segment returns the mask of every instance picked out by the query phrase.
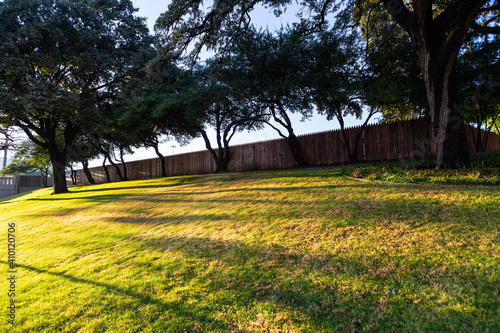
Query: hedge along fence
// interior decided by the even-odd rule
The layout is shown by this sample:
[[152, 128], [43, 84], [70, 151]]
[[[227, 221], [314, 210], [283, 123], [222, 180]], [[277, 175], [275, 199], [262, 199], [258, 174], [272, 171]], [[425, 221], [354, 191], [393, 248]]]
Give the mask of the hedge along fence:
[[[423, 117], [418, 119], [382, 124], [369, 125], [364, 128], [358, 141], [356, 159], [360, 162], [367, 162], [400, 159], [417, 159], [436, 155], [435, 139], [432, 133], [432, 127], [428, 118]], [[295, 167], [296, 163], [285, 139], [277, 139], [268, 141], [245, 144], [231, 147], [231, 155], [227, 170], [234, 172], [288, 169]], [[325, 166], [351, 163], [344, 145], [344, 139], [340, 130], [333, 130], [324, 132], [303, 135], [298, 137], [304, 157], [311, 166]], [[212, 173], [215, 169], [215, 163], [208, 151], [197, 152], [175, 155], [166, 157], [167, 176], [191, 175]], [[157, 158], [126, 163], [129, 179], [134, 180], [161, 177], [160, 162]], [[95, 180], [98, 184], [107, 182], [105, 171], [103, 167], [89, 168]], [[345, 129], [352, 152], [357, 137], [361, 130], [361, 126]], [[500, 150], [500, 135], [490, 133], [486, 151]], [[477, 152], [473, 142], [473, 130], [475, 136], [480, 130], [476, 129], [472, 130], [467, 126], [467, 135], [471, 153]], [[108, 166], [111, 182], [120, 181], [114, 168]], [[80, 184], [89, 184], [82, 170], [77, 170]], [[119, 166], [123, 173], [123, 166]]]

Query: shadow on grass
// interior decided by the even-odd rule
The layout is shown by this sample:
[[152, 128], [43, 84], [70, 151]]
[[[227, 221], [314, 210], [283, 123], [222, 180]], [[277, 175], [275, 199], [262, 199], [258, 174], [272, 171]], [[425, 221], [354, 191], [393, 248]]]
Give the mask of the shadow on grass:
[[[238, 329], [226, 323], [220, 321], [212, 322], [207, 316], [202, 313], [197, 313], [186, 305], [181, 304], [178, 302], [166, 302], [151, 294], [140, 293], [134, 292], [129, 289], [124, 288], [107, 283], [101, 282], [94, 280], [84, 279], [63, 273], [51, 272], [51, 271], [17, 263], [16, 264], [17, 267], [41, 274], [47, 274], [68, 280], [74, 283], [90, 285], [91, 287], [103, 288], [108, 292], [117, 296], [121, 296], [125, 295], [133, 298], [139, 300], [142, 306], [153, 305], [164, 311], [177, 316], [190, 318], [195, 323], [205, 323], [210, 322], [216, 326], [213, 328], [228, 330], [245, 333], [245, 330]], [[0, 260], [0, 263], [9, 265], [6, 261]]]
[[12, 200], [16, 200], [20, 199], [25, 196], [30, 194], [35, 191], [36, 191], [40, 190], [39, 189], [35, 190], [29, 191], [14, 195], [1, 198], [0, 199], [0, 205], [3, 204], [10, 204]]
[[[109, 222], [121, 222], [134, 223], [134, 216], [138, 217], [136, 223], [152, 223], [156, 224], [189, 221], [199, 216], [201, 220], [214, 220], [235, 219], [241, 221], [252, 219], [254, 216], [245, 216], [245, 211], [235, 215], [227, 214], [211, 214], [213, 216], [191, 215], [189, 209], [203, 210], [205, 204], [207, 209], [231, 210], [235, 204], [244, 203], [248, 207], [255, 207], [260, 217], [269, 216], [270, 220], [278, 216], [285, 218], [315, 217], [325, 220], [331, 213], [334, 218], [342, 218], [350, 225], [356, 224], [377, 223], [376, 218], [384, 219], [388, 221], [404, 218], [400, 222], [412, 225], [426, 223], [441, 223], [458, 216], [468, 217], [466, 223], [471, 224], [479, 223], [478, 217], [484, 212], [490, 214], [496, 209], [494, 205], [484, 203], [480, 205], [473, 202], [458, 205], [452, 200], [432, 199], [433, 195], [439, 194], [441, 190], [451, 191], [449, 187], [432, 185], [355, 183], [349, 184], [314, 186], [304, 186], [221, 189], [211, 191], [175, 190], [141, 193], [140, 189], [145, 187], [137, 187], [137, 192], [79, 196], [60, 198], [50, 196], [27, 199], [27, 201], [44, 202], [75, 201], [74, 207], [63, 209], [55, 207], [31, 215], [33, 219], [39, 216], [62, 216], [96, 208], [116, 210], [114, 203], [123, 211], [123, 217], [110, 218]], [[172, 217], [167, 209], [157, 214], [157, 207], [170, 205], [181, 212], [177, 217]], [[493, 189], [478, 186], [473, 194], [479, 196], [482, 192], [490, 194]], [[145, 203], [140, 207], [128, 207], [127, 203]], [[409, 190], [419, 189], [418, 193], [409, 195]], [[470, 191], [458, 186], [454, 191]], [[98, 207], [103, 204], [111, 204], [110, 208]], [[282, 194], [279, 198], [273, 197], [274, 192]], [[348, 192], [356, 197], [343, 195]], [[146, 188], [157, 188], [154, 184]]]
[[[433, 258], [425, 258], [408, 271], [403, 267], [405, 260], [401, 258], [400, 266], [386, 266], [391, 260], [381, 253], [377, 256], [347, 253], [340, 254], [302, 253], [287, 247], [275, 244], [267, 245], [193, 237], [169, 237], [163, 238], [133, 237], [141, 244], [160, 251], [180, 251], [189, 258], [202, 259], [205, 264], [216, 261], [224, 263], [220, 269], [197, 278], [209, 284], [207, 288], [219, 303], [224, 303], [227, 291], [235, 294], [233, 299], [243, 303], [243, 308], [250, 308], [256, 304], [266, 304], [269, 311], [275, 315], [279, 312], [286, 313], [292, 326], [308, 327], [310, 331], [397, 331], [411, 328], [415, 319], [418, 331], [433, 330], [455, 331], [461, 329], [485, 330], [499, 328], [499, 324], [491, 318], [499, 310], [498, 288], [488, 276], [477, 276], [473, 269], [467, 272], [461, 265], [453, 264], [442, 267], [442, 262]], [[463, 291], [463, 287], [476, 288], [478, 293], [491, 294], [491, 302], [485, 305], [475, 296]], [[459, 310], [455, 304], [466, 304], [480, 310], [482, 315]], [[446, 292], [451, 299], [442, 303], [438, 302], [440, 292]], [[426, 298], [415, 296], [423, 292], [431, 298], [421, 304], [414, 303]], [[454, 280], [453, 284], [448, 283], [450, 279]]]
[[[19, 267], [41, 274], [48, 274], [80, 284], [101, 288], [116, 296], [126, 295], [140, 301], [141, 305], [151, 305], [160, 311], [169, 312], [175, 317], [189, 319], [185, 326], [195, 331], [198, 323], [205, 325], [200, 331], [215, 331], [238, 332], [238, 327], [247, 327], [249, 331], [282, 330], [317, 332], [351, 332], [372, 331], [385, 332], [408, 331], [495, 331], [500, 328], [494, 317], [498, 310], [498, 290], [495, 281], [486, 276], [478, 276], [474, 270], [468, 272], [458, 264], [448, 263], [445, 270], [438, 259], [427, 257], [416, 263], [408, 262], [416, 267], [405, 267], [405, 259], [399, 258], [399, 265], [390, 265], [392, 259], [381, 254], [375, 255], [352, 253], [314, 253], [300, 252], [289, 247], [277, 244], [217, 239], [214, 233], [214, 238], [178, 236], [159, 237], [135, 235], [117, 245], [113, 250], [119, 252], [122, 245], [128, 252], [133, 247], [134, 256], [129, 260], [107, 264], [114, 267], [115, 272], [132, 267], [139, 274], [147, 270], [146, 278], [166, 274], [166, 282], [174, 282], [183, 290], [174, 301], [165, 301], [158, 292], [133, 292], [127, 279], [120, 286], [20, 264]], [[480, 293], [490, 293], [492, 297], [490, 304], [479, 303], [473, 294], [469, 300], [465, 288], [479, 288]], [[141, 258], [153, 254], [166, 259], [147, 263]], [[473, 312], [462, 311], [455, 304], [463, 304], [478, 310]], [[440, 292], [446, 292], [450, 299], [439, 302]], [[220, 320], [216, 320], [215, 313], [226, 313]], [[199, 302], [190, 302], [189, 297], [197, 298]], [[203, 220], [203, 216], [194, 215], [193, 218]], [[178, 253], [182, 253], [181, 257], [171, 259]], [[132, 308], [126, 311], [138, 311]]]

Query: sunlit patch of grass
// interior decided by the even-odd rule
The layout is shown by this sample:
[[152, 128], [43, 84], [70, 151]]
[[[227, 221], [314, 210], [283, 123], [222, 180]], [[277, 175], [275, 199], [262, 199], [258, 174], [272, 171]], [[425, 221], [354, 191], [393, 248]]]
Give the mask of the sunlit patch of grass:
[[[48, 189], [0, 201], [0, 215], [6, 231], [6, 221], [18, 222], [17, 240], [18, 247], [17, 325], [11, 328], [4, 319], [0, 325], [10, 332], [200, 332], [272, 332], [439, 331], [499, 331], [500, 241], [499, 214], [500, 191], [496, 187], [423, 185], [388, 183], [370, 183], [345, 180], [338, 169], [288, 171], [179, 177], [89, 186], [73, 187], [70, 194], [51, 196]], [[6, 308], [7, 298], [1, 297], [0, 307]], [[5, 259], [0, 259], [5, 275], [7, 270]]]

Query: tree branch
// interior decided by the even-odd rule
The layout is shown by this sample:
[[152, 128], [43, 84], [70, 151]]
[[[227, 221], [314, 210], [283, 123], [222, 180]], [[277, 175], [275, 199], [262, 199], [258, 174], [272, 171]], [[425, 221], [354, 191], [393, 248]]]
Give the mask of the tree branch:
[[43, 148], [48, 150], [49, 149], [49, 145], [48, 144], [37, 139], [29, 129], [18, 122], [18, 123], [15, 125], [19, 127], [24, 131], [31, 141]]
[[387, 10], [400, 26], [412, 36], [415, 30], [416, 19], [413, 13], [407, 8], [402, 0], [383, 0], [385, 6]]
[[491, 34], [496, 35], [500, 34], [500, 26], [491, 27], [478, 25], [479, 24], [474, 24], [472, 27], [473, 31], [478, 33], [481, 34]]

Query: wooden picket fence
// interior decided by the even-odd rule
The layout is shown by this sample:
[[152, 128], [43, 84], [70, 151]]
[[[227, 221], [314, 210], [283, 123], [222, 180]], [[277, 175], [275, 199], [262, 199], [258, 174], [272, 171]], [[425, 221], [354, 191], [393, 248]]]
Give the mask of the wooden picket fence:
[[[367, 162], [400, 159], [416, 159], [436, 155], [435, 139], [432, 133], [432, 127], [428, 118], [423, 117], [418, 119], [390, 123], [369, 125], [361, 132], [361, 126], [346, 129], [346, 134], [353, 152], [356, 138], [361, 133], [358, 143], [356, 157], [359, 162]], [[228, 170], [234, 172], [288, 169], [296, 167], [296, 163], [285, 139], [277, 139], [268, 141], [245, 144], [231, 147], [231, 158], [228, 165]], [[341, 130], [333, 130], [324, 132], [303, 135], [298, 137], [305, 160], [312, 166], [325, 166], [346, 164], [350, 162], [345, 146]], [[167, 171], [167, 176], [191, 175], [212, 173], [215, 169], [215, 164], [208, 150], [197, 152], [175, 155], [166, 157]], [[161, 177], [159, 158], [126, 162], [129, 179], [133, 180], [154, 178]], [[107, 181], [105, 172], [103, 167], [95, 167], [90, 169], [95, 181], [102, 184]], [[486, 151], [500, 150], [500, 136], [490, 132], [489, 140]], [[477, 152], [472, 140], [474, 132], [467, 126], [467, 134], [471, 153]], [[113, 167], [109, 166], [108, 170], [112, 182], [120, 181]], [[78, 170], [78, 177], [80, 184], [89, 184], [82, 170]], [[476, 135], [479, 130], [475, 129]]]

